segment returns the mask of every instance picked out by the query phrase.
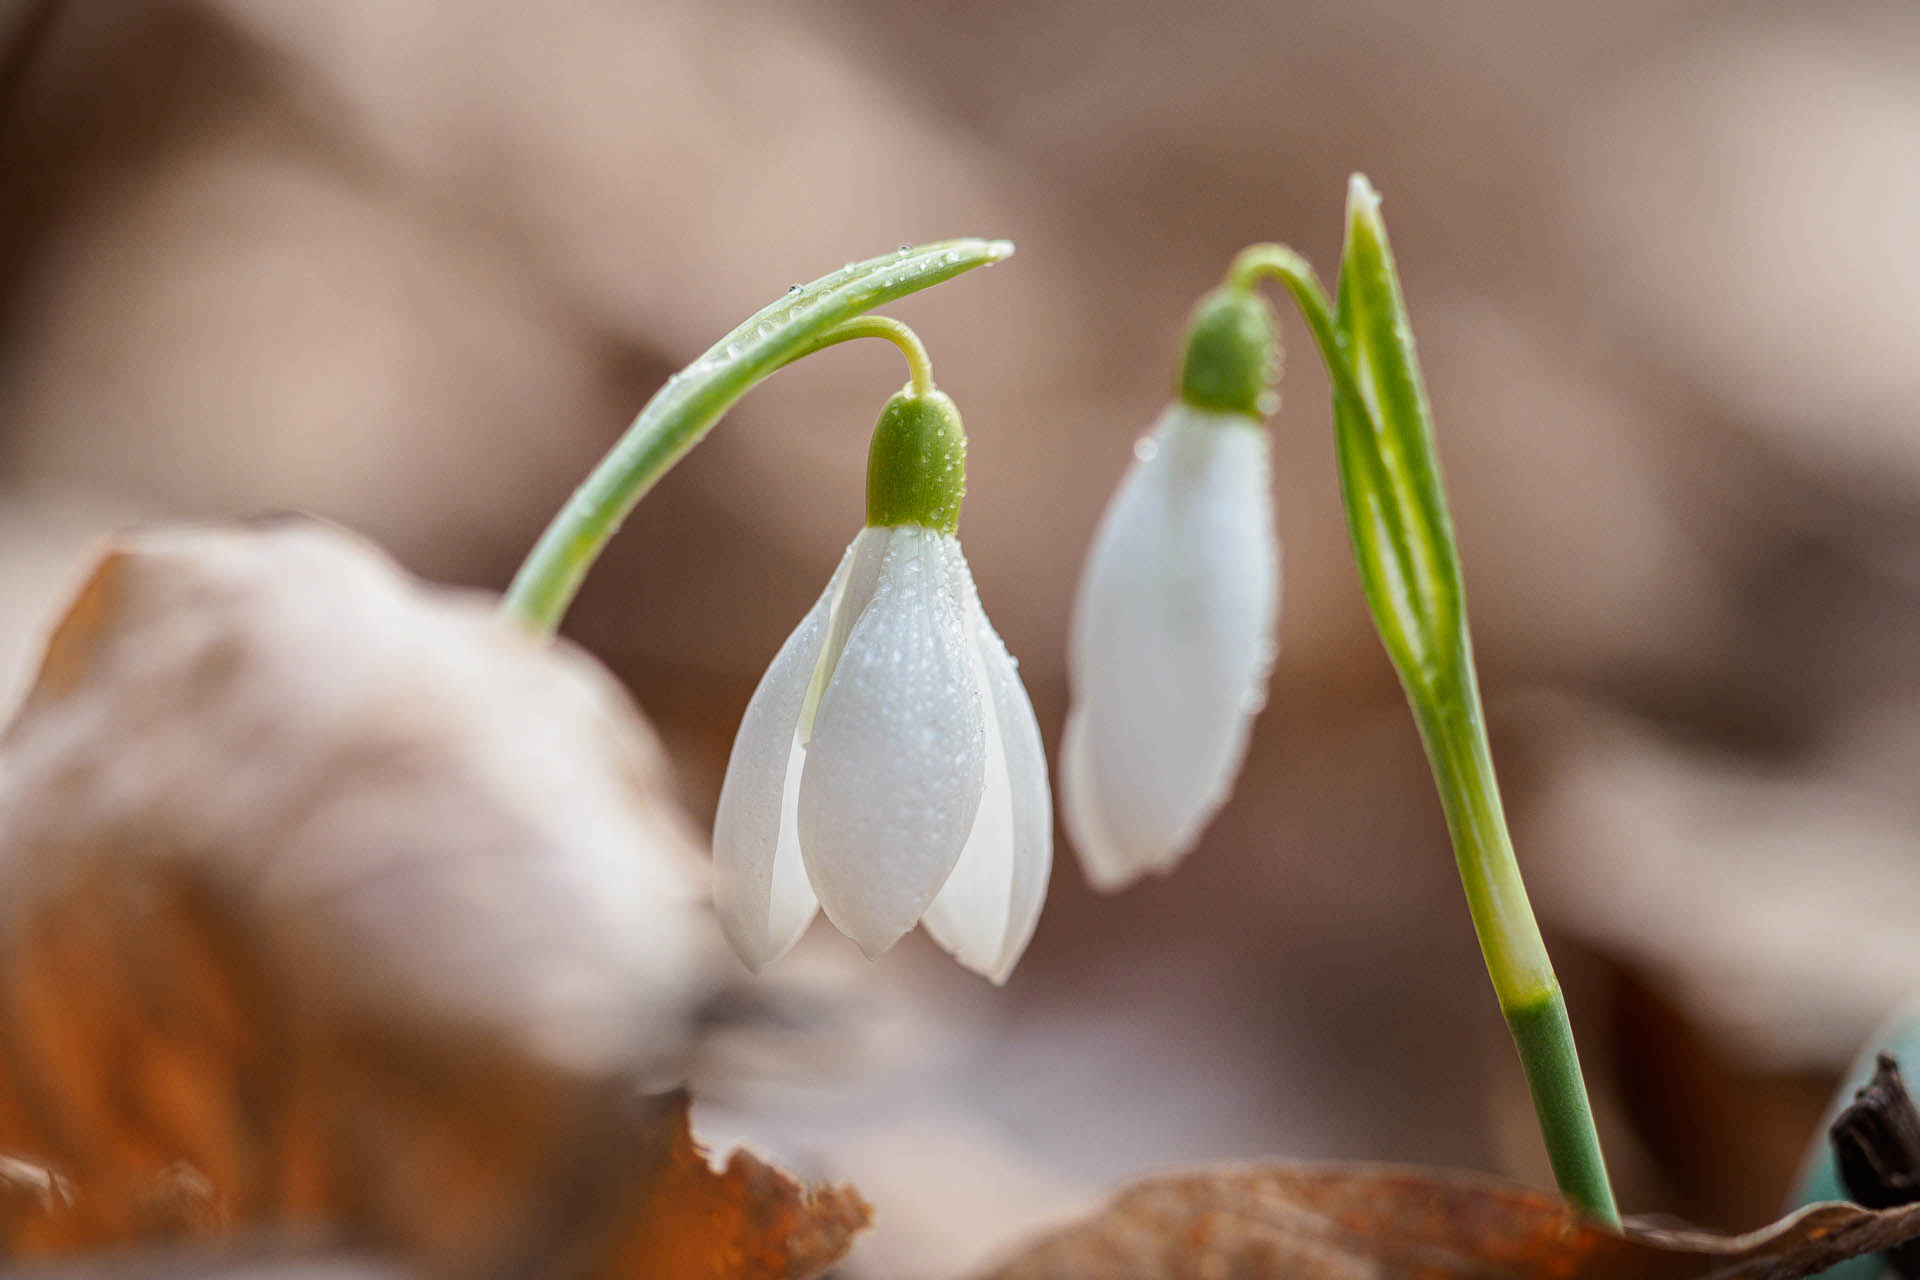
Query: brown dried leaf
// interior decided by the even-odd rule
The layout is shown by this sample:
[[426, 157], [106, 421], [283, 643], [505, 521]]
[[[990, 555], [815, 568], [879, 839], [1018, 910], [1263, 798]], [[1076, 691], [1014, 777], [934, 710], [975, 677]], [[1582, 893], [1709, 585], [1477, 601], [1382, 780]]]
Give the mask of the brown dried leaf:
[[1556, 1198], [1476, 1175], [1357, 1164], [1236, 1167], [1150, 1180], [1122, 1192], [1106, 1208], [1031, 1248], [983, 1280], [1222, 1280], [1301, 1276], [1349, 1280], [1796, 1280], [1839, 1261], [1920, 1236], [1920, 1205], [1880, 1213], [1841, 1203], [1815, 1206], [1758, 1232], [1733, 1237], [1632, 1227], [1618, 1235], [1579, 1217]]
[[845, 1254], [854, 1235], [869, 1223], [870, 1207], [848, 1186], [806, 1189], [745, 1151], [734, 1151], [723, 1171], [715, 1172], [691, 1137], [684, 1094], [665, 1099], [662, 1120], [648, 1130], [662, 1140], [660, 1155], [627, 1200], [632, 1208], [610, 1253], [616, 1262], [610, 1273], [622, 1276], [728, 1280], [770, 1280], [815, 1275]]
[[747, 1156], [714, 1174], [691, 1141], [684, 1099], [635, 1107], [639, 1082], [670, 1068], [689, 1043], [700, 1008], [733, 971], [706, 907], [695, 844], [670, 797], [658, 745], [616, 687], [583, 655], [540, 644], [498, 621], [489, 602], [420, 589], [367, 547], [319, 525], [286, 523], [257, 529], [173, 531], [134, 538], [107, 556], [56, 633], [38, 683], [0, 746], [0, 1150], [31, 1162], [0, 1175], [0, 1256], [45, 1257], [132, 1243], [215, 1241], [268, 1230], [383, 1247], [431, 1274], [767, 1277], [807, 1274], [842, 1254], [866, 1211], [850, 1191], [815, 1197]]
[[504, 1039], [557, 1066], [589, 1071], [668, 1061], [688, 1036], [684, 1015], [724, 972], [707, 912], [698, 845], [673, 800], [658, 744], [616, 685], [583, 653], [538, 642], [500, 623], [488, 598], [419, 587], [370, 546], [319, 524], [289, 521], [248, 529], [174, 529], [139, 535], [108, 552], [55, 632], [36, 685], [0, 744], [0, 888], [15, 919], [92, 868], [149, 872], [171, 867], [230, 889], [293, 982], [341, 1011], [413, 1029], [428, 1021]]

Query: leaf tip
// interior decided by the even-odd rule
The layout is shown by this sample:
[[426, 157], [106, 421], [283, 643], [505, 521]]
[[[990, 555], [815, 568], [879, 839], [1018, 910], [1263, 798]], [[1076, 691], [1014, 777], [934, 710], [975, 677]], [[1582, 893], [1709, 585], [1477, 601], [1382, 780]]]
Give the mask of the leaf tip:
[[1346, 225], [1346, 241], [1342, 255], [1342, 276], [1358, 261], [1370, 264], [1363, 273], [1369, 273], [1383, 268], [1390, 275], [1392, 271], [1391, 256], [1387, 246], [1387, 234], [1381, 212], [1381, 196], [1364, 173], [1355, 172], [1349, 178]]
[[1379, 214], [1380, 196], [1365, 174], [1357, 172], [1350, 175], [1348, 194], [1348, 213], [1351, 221], [1362, 218], [1377, 219]]

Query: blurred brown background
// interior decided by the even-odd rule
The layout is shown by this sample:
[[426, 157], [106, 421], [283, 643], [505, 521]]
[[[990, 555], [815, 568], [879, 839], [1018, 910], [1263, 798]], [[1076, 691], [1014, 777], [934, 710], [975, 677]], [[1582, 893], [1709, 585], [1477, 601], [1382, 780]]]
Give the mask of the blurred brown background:
[[[1065, 614], [1091, 523], [1163, 398], [1184, 312], [1246, 241], [1285, 239], [1333, 272], [1347, 173], [1364, 169], [1384, 192], [1439, 419], [1497, 744], [1525, 864], [1564, 973], [1625, 1207], [1747, 1228], [1776, 1209], [1836, 1071], [1920, 978], [1920, 280], [1920, 11], [1906, 3], [1293, 3], [817, 4], [492, 0], [14, 0], [0, 7], [0, 704], [23, 684], [48, 615], [102, 531], [152, 517], [304, 508], [370, 533], [421, 574], [498, 589], [564, 496], [665, 376], [790, 283], [904, 243], [965, 233], [1013, 237], [1018, 258], [892, 308], [920, 328], [973, 433], [973, 483], [962, 530], [988, 609], [1018, 657], [1051, 745], [1063, 712]], [[1470, 932], [1419, 745], [1356, 591], [1336, 494], [1322, 376], [1290, 316], [1291, 362], [1275, 436], [1286, 575], [1282, 660], [1236, 799], [1173, 878], [1095, 899], [1063, 844], [1037, 941], [1003, 993], [959, 973], [919, 938], [870, 968], [824, 927], [766, 982], [789, 1015], [781, 1031], [717, 1036], [704, 1073], [704, 1131], [861, 1184], [882, 1214], [850, 1275], [951, 1275], [1140, 1169], [1222, 1156], [1366, 1157], [1472, 1166], [1544, 1183], [1544, 1160]], [[900, 373], [894, 352], [866, 343], [812, 360], [760, 389], [643, 506], [594, 576], [567, 629], [626, 679], [673, 745], [689, 808], [706, 818], [746, 695], [858, 526], [866, 429]]]

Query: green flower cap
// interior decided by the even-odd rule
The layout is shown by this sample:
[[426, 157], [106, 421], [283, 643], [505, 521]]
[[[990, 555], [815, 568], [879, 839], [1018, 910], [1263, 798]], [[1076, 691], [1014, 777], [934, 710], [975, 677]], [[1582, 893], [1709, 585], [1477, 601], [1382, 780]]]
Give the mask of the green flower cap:
[[867, 524], [874, 527], [923, 526], [950, 534], [955, 533], [966, 486], [966, 437], [959, 412], [950, 397], [936, 389], [918, 393], [909, 386], [891, 397], [882, 411], [872, 437], [868, 461]]
[[1279, 407], [1276, 386], [1280, 373], [1281, 357], [1274, 314], [1267, 300], [1251, 288], [1229, 283], [1204, 296], [1196, 308], [1189, 325], [1179, 384], [1180, 400], [1196, 409], [1242, 414], [1259, 420]]

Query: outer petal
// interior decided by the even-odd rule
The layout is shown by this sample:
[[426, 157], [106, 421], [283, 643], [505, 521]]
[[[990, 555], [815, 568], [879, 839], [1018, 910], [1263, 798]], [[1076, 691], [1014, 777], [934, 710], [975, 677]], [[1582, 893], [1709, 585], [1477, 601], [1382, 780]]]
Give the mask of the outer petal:
[[861, 541], [856, 537], [823, 593], [776, 655], [754, 693], [737, 732], [719, 801], [714, 828], [714, 898], [724, 932], [745, 964], [755, 972], [790, 949], [813, 919], [818, 904], [806, 877], [798, 846], [795, 813], [803, 753], [796, 736], [803, 704], [828, 632], [835, 601], [840, 597]]
[[1065, 751], [1066, 818], [1089, 878], [1098, 888], [1118, 888], [1148, 871], [1166, 871], [1187, 851], [1229, 792], [1246, 748], [1250, 719], [1262, 704], [1276, 641], [1279, 552], [1273, 529], [1268, 437], [1252, 419], [1174, 406], [1163, 417], [1116, 495], [1097, 534], [1080, 586], [1069, 653], [1074, 702]]
[[1000, 984], [1009, 976], [1033, 934], [1047, 890], [1052, 860], [1052, 813], [1046, 759], [1039, 726], [1013, 660], [981, 608], [970, 572], [956, 543], [951, 561], [966, 605], [978, 679], [985, 691], [986, 735], [985, 786], [980, 810], [958, 864], [922, 920], [929, 933], [964, 965]]
[[945, 564], [950, 536], [916, 526], [887, 530], [887, 551], [872, 598], [855, 623], [819, 703], [800, 788], [798, 814], [800, 842], [810, 879], [829, 918], [870, 956], [883, 952], [918, 921], [954, 868], [976, 816], [982, 794], [985, 750], [982, 702], [961, 607]]
[[832, 607], [824, 640], [807, 689], [799, 724], [799, 741], [803, 747], [809, 742], [818, 706], [848, 641], [853, 626], [872, 598], [877, 588], [890, 543], [891, 528], [863, 527], [852, 543], [839, 571], [839, 590]]

